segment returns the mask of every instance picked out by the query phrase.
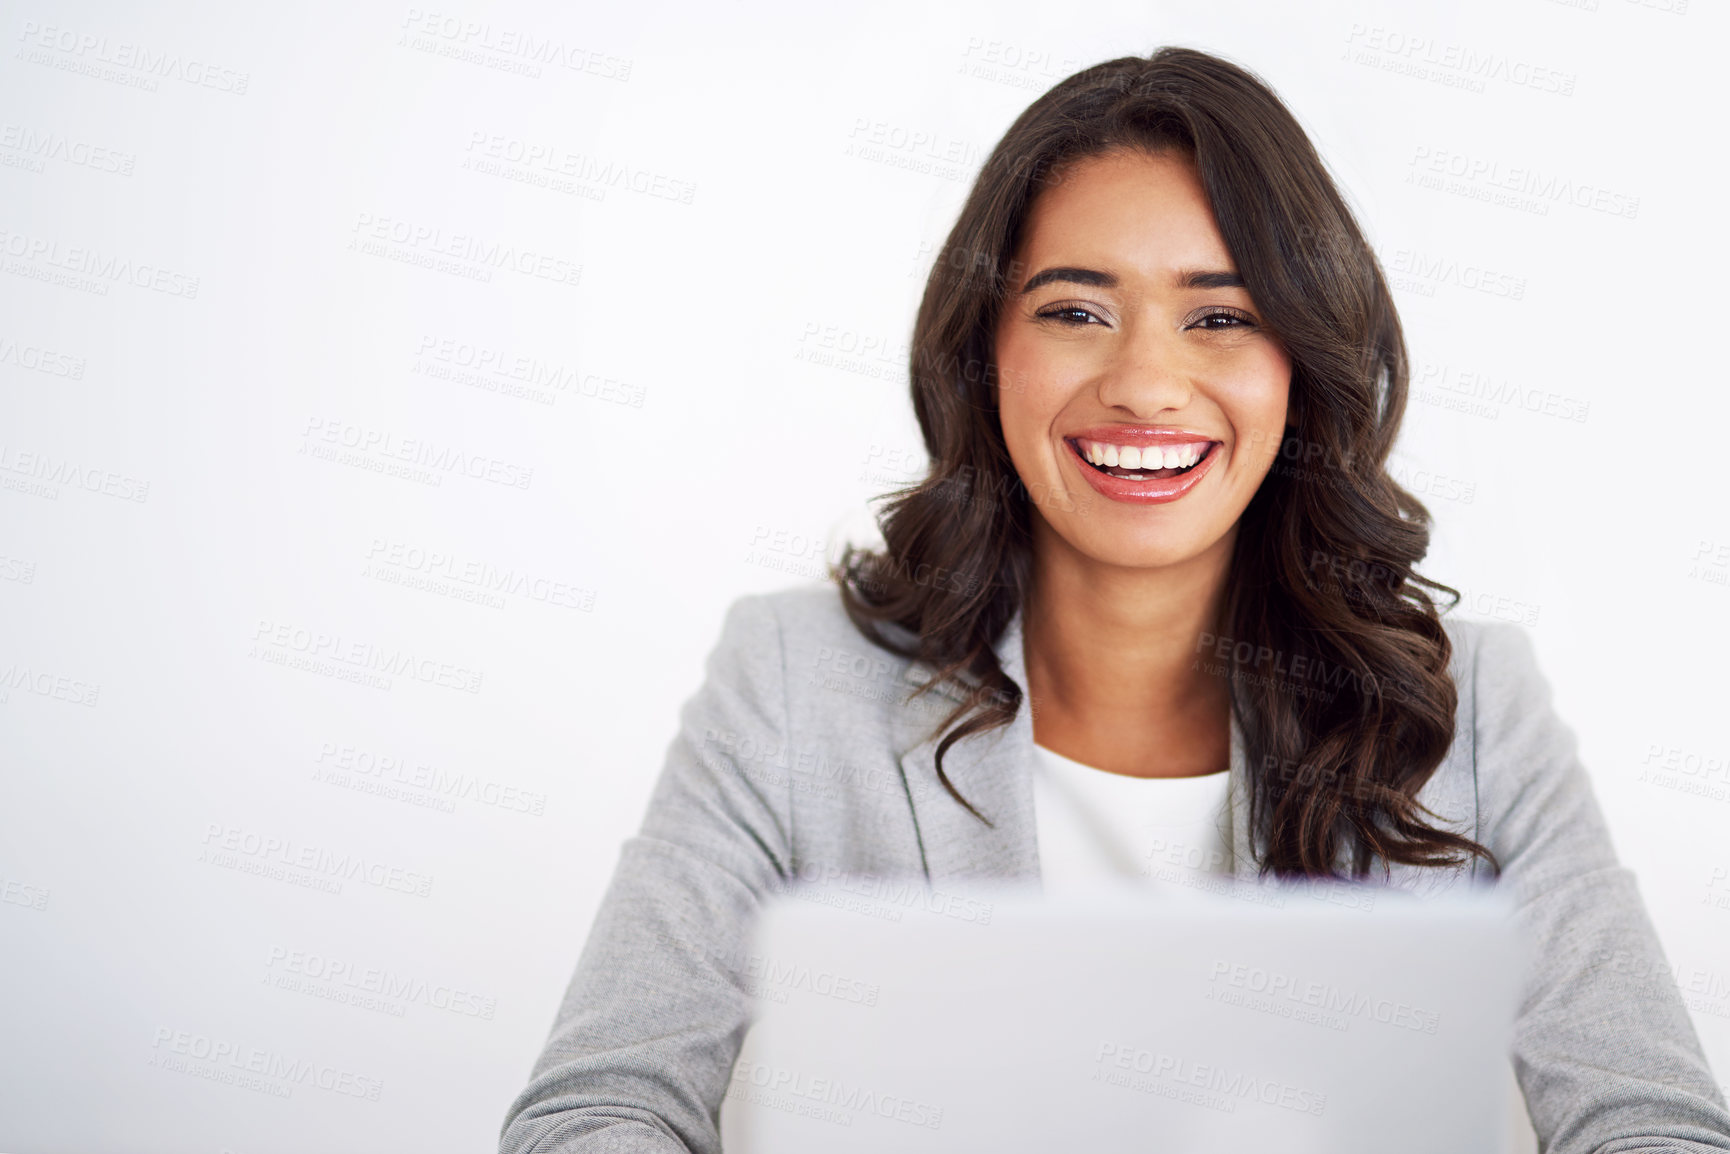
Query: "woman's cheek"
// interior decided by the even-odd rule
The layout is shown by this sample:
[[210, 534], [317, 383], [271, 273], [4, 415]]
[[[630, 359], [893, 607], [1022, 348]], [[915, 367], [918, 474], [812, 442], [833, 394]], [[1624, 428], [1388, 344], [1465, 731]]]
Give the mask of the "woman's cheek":
[[1264, 468], [1272, 464], [1283, 443], [1289, 396], [1290, 365], [1281, 358], [1266, 358], [1250, 370], [1235, 377], [1220, 399], [1229, 422], [1236, 432], [1238, 449], [1248, 462]]

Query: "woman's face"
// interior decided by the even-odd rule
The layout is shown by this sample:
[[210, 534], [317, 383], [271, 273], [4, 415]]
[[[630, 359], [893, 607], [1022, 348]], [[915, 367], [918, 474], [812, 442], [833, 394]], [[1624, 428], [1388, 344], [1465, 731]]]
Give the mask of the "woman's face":
[[1106, 565], [1152, 569], [1230, 553], [1237, 522], [1282, 445], [1291, 375], [1290, 359], [1241, 285], [1192, 163], [1181, 154], [1119, 150], [1078, 160], [1035, 200], [1023, 232], [994, 341], [1001, 426], [1015, 467], [1032, 500], [1036, 549], [1052, 547], [1048, 528], [1080, 554]]

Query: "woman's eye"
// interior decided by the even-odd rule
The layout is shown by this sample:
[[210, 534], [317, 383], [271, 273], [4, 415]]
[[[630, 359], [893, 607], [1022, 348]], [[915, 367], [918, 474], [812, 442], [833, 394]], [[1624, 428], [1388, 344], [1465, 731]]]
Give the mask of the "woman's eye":
[[[1233, 312], [1213, 312], [1198, 318], [1190, 327], [1201, 328], [1207, 331], [1221, 331], [1235, 327], [1253, 327], [1254, 321], [1245, 315]], [[1228, 322], [1220, 324], [1211, 324], [1215, 321]]]
[[1057, 306], [1035, 314], [1042, 319], [1054, 319], [1065, 325], [1084, 325], [1092, 323], [1104, 323], [1088, 310], [1077, 306]]

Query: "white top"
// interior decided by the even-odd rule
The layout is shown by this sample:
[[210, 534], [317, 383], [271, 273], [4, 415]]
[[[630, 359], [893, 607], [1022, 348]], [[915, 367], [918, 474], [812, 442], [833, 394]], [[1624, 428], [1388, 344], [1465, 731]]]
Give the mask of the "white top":
[[1233, 869], [1229, 799], [1229, 771], [1179, 778], [1142, 778], [1107, 772], [1082, 764], [1035, 744], [1034, 784], [1037, 843], [1043, 887], [1046, 893], [1083, 891], [1104, 880], [1137, 879], [1154, 889], [1205, 885], [1208, 875], [1230, 874]]

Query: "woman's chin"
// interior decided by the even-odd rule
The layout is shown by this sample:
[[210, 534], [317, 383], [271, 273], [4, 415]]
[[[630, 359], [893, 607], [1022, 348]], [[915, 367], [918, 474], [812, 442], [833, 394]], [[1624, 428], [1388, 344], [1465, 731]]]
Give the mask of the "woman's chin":
[[1198, 560], [1210, 551], [1211, 541], [1198, 539], [1190, 534], [1168, 535], [1161, 538], [1129, 541], [1121, 537], [1098, 539], [1098, 534], [1089, 533], [1081, 540], [1072, 542], [1082, 554], [1099, 565], [1122, 569], [1162, 570], [1181, 566]]

